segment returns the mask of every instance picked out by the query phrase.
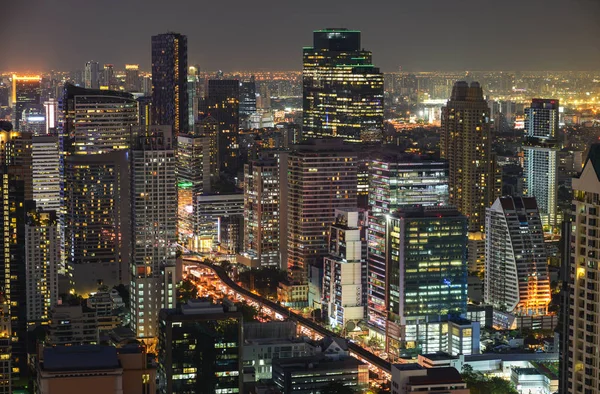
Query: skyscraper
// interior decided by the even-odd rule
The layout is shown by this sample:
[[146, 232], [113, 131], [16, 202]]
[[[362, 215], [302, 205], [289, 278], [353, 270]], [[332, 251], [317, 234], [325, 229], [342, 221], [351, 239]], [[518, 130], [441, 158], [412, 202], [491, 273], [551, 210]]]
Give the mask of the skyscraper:
[[19, 130], [24, 111], [28, 105], [41, 105], [41, 76], [20, 76], [12, 74], [12, 96], [13, 118], [13, 127], [17, 130]]
[[114, 74], [114, 68], [113, 64], [104, 64], [103, 69], [101, 76], [101, 89], [115, 90], [117, 89], [116, 84], [116, 80]]
[[100, 89], [100, 73], [99, 66], [98, 62], [92, 61], [88, 61], [85, 66], [84, 81], [84, 87], [88, 89]]
[[280, 268], [279, 240], [280, 206], [279, 171], [277, 158], [272, 155], [269, 157], [264, 157], [258, 160], [254, 160], [245, 165], [244, 176], [244, 258], [252, 262], [256, 260], [256, 264], [251, 263], [252, 266]]
[[557, 180], [558, 164], [558, 145], [557, 137], [559, 126], [559, 101], [554, 99], [533, 99], [530, 107], [525, 109], [524, 176], [525, 180], [524, 189], [526, 195], [536, 198], [544, 226], [552, 228], [558, 226], [557, 215], [557, 194], [558, 184]]
[[79, 294], [94, 292], [101, 283], [110, 286], [129, 282], [130, 268], [130, 189], [127, 153], [130, 143], [131, 128], [137, 123], [137, 103], [129, 93], [84, 89], [67, 84], [63, 101], [63, 122], [61, 126], [61, 140], [63, 152], [63, 223], [67, 270], [74, 290]]
[[47, 135], [49, 136], [32, 136], [32, 168], [33, 198], [38, 209], [47, 210], [58, 212], [60, 208], [61, 198], [60, 159], [59, 140], [57, 136]]
[[387, 341], [386, 349], [392, 354], [401, 355], [404, 350], [432, 346], [427, 335], [428, 323], [447, 320], [449, 315], [457, 316], [466, 313], [467, 297], [467, 268], [466, 263], [467, 219], [453, 208], [439, 207], [406, 207], [386, 219], [386, 237], [384, 247], [386, 259], [386, 273], [384, 279], [386, 283], [386, 321], [374, 320], [375, 326], [385, 330]]
[[600, 220], [600, 144], [592, 144], [584, 168], [580, 175], [572, 180], [573, 194], [573, 216], [571, 237], [570, 281], [570, 299], [565, 312], [569, 316], [568, 328], [562, 341], [567, 341], [568, 353], [562, 355], [566, 360], [566, 365], [569, 393], [596, 393], [600, 382], [600, 353], [597, 348], [597, 338], [600, 325], [600, 316], [598, 312], [598, 300], [600, 296], [600, 277], [598, 273], [598, 258], [600, 254], [600, 234], [598, 227]]
[[239, 112], [241, 117], [243, 116], [247, 117], [255, 113], [257, 109], [256, 104], [256, 87], [255, 78], [253, 75], [250, 80], [246, 81], [240, 82], [240, 107]]
[[239, 146], [238, 142], [239, 126], [239, 111], [240, 85], [238, 80], [213, 79], [208, 81], [208, 95], [206, 95], [204, 112], [215, 119], [218, 124], [218, 154], [220, 166], [220, 170], [226, 172], [231, 175], [237, 175], [237, 171], [242, 168], [239, 159]]
[[198, 87], [199, 83], [198, 68], [191, 65], [188, 70], [187, 80], [188, 100], [188, 130], [193, 130], [196, 120], [198, 116], [199, 106]]
[[454, 84], [451, 98], [442, 110], [441, 156], [449, 161], [449, 202], [468, 218], [470, 231], [484, 231], [485, 221], [485, 211], [492, 203], [496, 197], [494, 164], [491, 152], [491, 136], [489, 120], [489, 108], [484, 98], [482, 89], [478, 82], [473, 82], [469, 85], [462, 80]]
[[179, 132], [187, 132], [189, 123], [188, 116], [187, 61], [187, 37], [177, 33], [164, 33], [152, 37], [152, 91], [153, 113], [152, 118], [153, 124], [172, 126], [176, 137]]
[[368, 248], [368, 298], [367, 302], [368, 318], [371, 325], [382, 328], [385, 321], [386, 311], [387, 276], [386, 237], [386, 224], [389, 216], [401, 207], [413, 205], [429, 206], [448, 205], [448, 162], [422, 155], [397, 154], [384, 154], [369, 163], [369, 180], [368, 189], [369, 211]]
[[550, 286], [547, 257], [544, 241], [542, 224], [535, 198], [527, 197], [502, 197], [497, 199], [491, 207], [487, 209], [486, 219], [485, 254], [485, 302], [501, 310], [520, 315], [534, 316], [546, 314], [550, 300]]
[[349, 141], [360, 142], [362, 133], [375, 129], [383, 130], [383, 74], [372, 65], [372, 53], [361, 48], [361, 32], [344, 29], [326, 29], [315, 31], [313, 47], [304, 47], [303, 54], [303, 132], [306, 137], [321, 137], [330, 136], [339, 137]]
[[163, 308], [174, 308], [176, 296], [175, 291], [175, 268], [177, 232], [177, 197], [176, 166], [171, 126], [154, 127], [139, 134], [131, 150], [132, 218], [132, 247], [131, 316], [132, 328], [138, 338], [155, 338], [158, 334], [158, 313]]
[[125, 64], [125, 90], [129, 92], [141, 92], [141, 82], [139, 74], [139, 64]]
[[323, 258], [327, 253], [329, 225], [335, 221], [335, 208], [355, 208], [357, 201], [357, 175], [356, 154], [340, 140], [332, 139], [324, 140], [310, 140], [295, 146], [289, 154], [287, 162], [287, 228], [288, 236], [287, 259], [288, 275], [292, 283], [305, 284], [310, 266], [322, 266]]

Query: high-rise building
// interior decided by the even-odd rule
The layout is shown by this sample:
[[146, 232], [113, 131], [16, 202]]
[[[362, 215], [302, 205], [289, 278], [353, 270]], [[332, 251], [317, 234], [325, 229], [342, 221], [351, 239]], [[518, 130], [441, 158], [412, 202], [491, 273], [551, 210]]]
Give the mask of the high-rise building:
[[495, 180], [495, 168], [491, 151], [491, 136], [489, 120], [489, 108], [484, 98], [482, 89], [478, 82], [473, 82], [469, 85], [462, 80], [454, 84], [451, 98], [442, 110], [441, 156], [449, 161], [449, 202], [468, 218], [470, 231], [484, 231], [485, 221], [485, 210], [492, 204], [496, 197]]
[[46, 135], [56, 135], [57, 120], [58, 112], [58, 101], [52, 98], [48, 99], [50, 100], [44, 102], [46, 127], [45, 132]]
[[43, 105], [39, 104], [27, 104], [23, 109], [21, 116], [19, 127], [16, 128], [20, 131], [30, 133], [33, 135], [42, 135], [46, 134], [46, 111]]
[[173, 394], [196, 393], [200, 394], [227, 393], [241, 393], [243, 380], [242, 365], [243, 334], [242, 329], [243, 322], [241, 313], [227, 308], [222, 305], [212, 305], [209, 300], [190, 300], [187, 304], [175, 309], [163, 309], [159, 316], [158, 359], [158, 370], [159, 394]]
[[380, 284], [370, 278], [372, 288], [378, 290], [385, 288], [385, 296], [383, 304], [375, 296], [369, 299], [369, 320], [376, 330], [385, 332], [386, 340], [386, 349], [392, 354], [398, 356], [408, 349], [417, 350], [433, 345], [424, 341], [425, 334], [430, 328], [428, 323], [447, 321], [450, 316], [459, 316], [466, 313], [467, 297], [467, 268], [466, 263], [467, 219], [452, 207], [406, 207], [386, 217], [385, 226], [385, 237], [382, 244], [377, 246], [385, 251], [385, 273]]
[[11, 329], [11, 318], [9, 312], [9, 306], [5, 296], [0, 296], [0, 394], [13, 394], [12, 387], [12, 364]]
[[[328, 234], [330, 224], [335, 221], [335, 208], [355, 208], [357, 201], [357, 175], [356, 154], [339, 139], [325, 139], [323, 140], [309, 140], [302, 144], [294, 146], [287, 159], [287, 203], [286, 209], [287, 225], [287, 259], [288, 275], [292, 283], [306, 284], [310, 266], [321, 266], [328, 251]], [[280, 201], [286, 201], [283, 197]]]
[[557, 213], [557, 196], [558, 184], [557, 180], [558, 166], [558, 146], [557, 141], [559, 126], [559, 101], [554, 99], [533, 99], [530, 107], [525, 109], [525, 131], [524, 158], [524, 193], [528, 196], [535, 197], [544, 226], [551, 228], [558, 226]]
[[485, 302], [500, 310], [519, 315], [534, 316], [547, 314], [550, 300], [550, 286], [547, 256], [544, 241], [542, 224], [535, 197], [499, 197], [487, 211], [486, 215], [485, 256]]
[[244, 254], [239, 258], [251, 266], [280, 268], [279, 242], [280, 204], [279, 179], [279, 170], [277, 157], [272, 153], [269, 158], [265, 153], [265, 157], [252, 161], [245, 165], [244, 176]]
[[130, 193], [128, 153], [132, 128], [137, 124], [137, 103], [129, 93], [84, 89], [67, 84], [62, 105], [64, 121], [61, 126], [61, 140], [63, 152], [63, 223], [66, 265], [73, 289], [79, 294], [95, 292], [101, 283], [109, 286], [130, 282]]
[[229, 194], [202, 195], [197, 197], [195, 216], [198, 229], [197, 241], [195, 239], [197, 250], [207, 252], [218, 246], [221, 252], [225, 254], [237, 254], [243, 249], [243, 227], [244, 197], [243, 193]]
[[218, 154], [220, 167], [221, 171], [225, 171], [231, 175], [237, 175], [237, 171], [242, 168], [239, 159], [239, 145], [238, 141], [239, 127], [239, 111], [240, 85], [239, 80], [212, 79], [208, 81], [208, 93], [205, 99], [205, 105], [203, 109], [204, 115], [213, 117], [218, 122]]
[[181, 132], [187, 132], [189, 123], [188, 114], [188, 100], [187, 77], [188, 68], [187, 63], [187, 37], [177, 33], [164, 33], [152, 37], [152, 106], [153, 113], [152, 118], [153, 124], [172, 126], [176, 136]]
[[373, 129], [383, 130], [383, 97], [384, 93], [383, 75], [372, 63], [372, 53], [361, 48], [361, 32], [344, 29], [326, 29], [314, 31], [314, 42], [312, 47], [305, 47], [303, 51], [303, 133], [305, 137], [323, 137], [328, 136], [339, 137], [349, 141], [360, 142], [362, 134]]
[[13, 126], [16, 130], [20, 130], [21, 121], [23, 117], [24, 110], [30, 105], [41, 105], [41, 76], [20, 76], [12, 74], [12, 97], [13, 119]]
[[324, 271], [322, 284], [323, 310], [328, 318], [329, 324], [336, 327], [346, 328], [346, 324], [350, 321], [356, 322], [364, 318], [363, 287], [363, 277], [366, 270], [366, 260], [364, 212], [354, 209], [335, 209], [335, 222], [330, 227], [328, 256], [324, 258]]
[[56, 212], [37, 211], [29, 213], [25, 227], [25, 242], [26, 290], [27, 324], [29, 330], [40, 324], [48, 324], [51, 308], [58, 303], [58, 272], [60, 264], [60, 236]]
[[190, 66], [188, 70], [187, 80], [188, 100], [188, 130], [193, 131], [195, 123], [198, 116], [199, 106], [198, 88], [200, 80], [198, 74], [198, 67]]
[[368, 295], [367, 305], [369, 322], [376, 327], [382, 328], [385, 321], [387, 284], [386, 280], [387, 272], [387, 259], [385, 249], [387, 216], [392, 214], [401, 207], [413, 205], [428, 206], [448, 205], [448, 163], [444, 160], [435, 159], [430, 157], [401, 153], [399, 154], [387, 154], [369, 162], [368, 183], [369, 217], [368, 240], [368, 269], [369, 273], [367, 281]]
[[139, 135], [131, 149], [132, 223], [132, 242], [131, 321], [133, 330], [138, 338], [155, 338], [158, 334], [157, 317], [161, 308], [175, 308], [175, 271], [177, 228], [177, 196], [176, 165], [171, 126], [155, 126]]
[[117, 90], [116, 81], [114, 74], [114, 68], [113, 64], [104, 64], [103, 69], [103, 73], [102, 71], [101, 78], [100, 89], [105, 90]]
[[32, 136], [32, 171], [33, 193], [33, 199], [36, 203], [37, 209], [59, 211], [61, 202], [60, 154], [59, 147], [59, 140], [57, 136], [48, 135], [46, 136]]
[[570, 241], [571, 248], [570, 271], [570, 298], [567, 308], [568, 320], [568, 331], [564, 332], [563, 341], [567, 341], [568, 353], [562, 355], [566, 360], [566, 367], [568, 383], [568, 393], [597, 393], [600, 382], [600, 353], [597, 349], [597, 338], [600, 327], [600, 314], [598, 314], [598, 300], [600, 296], [600, 277], [598, 273], [598, 258], [600, 254], [600, 233], [598, 229], [600, 222], [600, 144], [592, 144], [584, 168], [580, 175], [572, 180], [573, 194], [573, 220], [571, 224], [572, 229]]
[[239, 113], [241, 117], [247, 117], [255, 113], [257, 109], [256, 104], [256, 87], [255, 78], [253, 75], [249, 81], [244, 81], [240, 82], [240, 94]]
[[92, 61], [86, 62], [85, 68], [84, 83], [84, 87], [88, 89], [100, 89], [100, 71], [98, 62]]
[[137, 99], [138, 105], [139, 122], [138, 125], [143, 128], [149, 128], [152, 124], [152, 96], [142, 96]]
[[139, 64], [125, 64], [125, 90], [129, 92], [141, 92], [141, 82], [139, 74]]

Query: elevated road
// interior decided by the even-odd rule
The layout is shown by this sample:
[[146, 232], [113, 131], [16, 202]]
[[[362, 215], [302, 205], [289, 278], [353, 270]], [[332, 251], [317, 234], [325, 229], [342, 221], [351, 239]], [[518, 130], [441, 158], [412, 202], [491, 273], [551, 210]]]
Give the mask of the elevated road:
[[[213, 271], [218, 277], [223, 286], [227, 288], [229, 294], [252, 304], [257, 304], [263, 312], [265, 312], [274, 318], [282, 319], [286, 318], [297, 323], [299, 329], [309, 336], [318, 339], [328, 336], [341, 338], [340, 336], [330, 331], [311, 320], [303, 317], [278, 304], [253, 293], [234, 282], [227, 274], [223, 268], [194, 258], [187, 257], [183, 259], [188, 263], [206, 269]], [[390, 362], [384, 360], [354, 343], [347, 341], [350, 354], [368, 365], [371, 371], [378, 375], [381, 380], [391, 380], [391, 367]], [[201, 274], [197, 271], [191, 270], [190, 274], [197, 276]]]

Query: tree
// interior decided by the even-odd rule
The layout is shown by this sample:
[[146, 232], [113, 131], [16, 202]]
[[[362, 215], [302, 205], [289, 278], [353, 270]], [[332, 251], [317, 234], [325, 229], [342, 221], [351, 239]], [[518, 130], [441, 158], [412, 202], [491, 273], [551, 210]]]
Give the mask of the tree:
[[356, 394], [355, 390], [348, 386], [343, 385], [341, 382], [331, 382], [320, 390], [321, 394]]
[[191, 280], [186, 278], [182, 281], [177, 289], [177, 298], [178, 302], [183, 303], [187, 303], [188, 300], [198, 298], [198, 290], [195, 284]]
[[257, 321], [256, 317], [258, 316], [258, 310], [252, 306], [244, 302], [240, 302], [235, 304], [237, 308], [242, 314], [244, 322], [250, 322]]
[[489, 378], [480, 372], [474, 372], [472, 367], [469, 365], [464, 365], [462, 376], [469, 389], [471, 394], [519, 394], [511, 382], [498, 377]]

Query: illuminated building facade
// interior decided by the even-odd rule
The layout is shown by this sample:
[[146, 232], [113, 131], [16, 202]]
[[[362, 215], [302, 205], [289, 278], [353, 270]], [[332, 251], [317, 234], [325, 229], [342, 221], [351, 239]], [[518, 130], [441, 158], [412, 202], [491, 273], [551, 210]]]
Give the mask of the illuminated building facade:
[[322, 285], [323, 310], [328, 317], [329, 324], [333, 327], [345, 328], [348, 321], [356, 322], [364, 318], [363, 287], [363, 277], [366, 270], [366, 260], [364, 211], [362, 212], [356, 209], [335, 209], [335, 222], [331, 225], [329, 237], [329, 254], [324, 259], [324, 271]]
[[254, 76], [252, 76], [250, 80], [246, 81], [240, 82], [240, 104], [239, 110], [240, 116], [247, 117], [251, 115], [257, 111], [256, 102], [256, 85]]
[[507, 312], [522, 315], [534, 316], [547, 314], [550, 297], [550, 286], [547, 256], [544, 241], [542, 224], [535, 197], [499, 197], [487, 211], [486, 217], [485, 256], [485, 303]]
[[30, 133], [33, 135], [42, 135], [46, 134], [46, 111], [43, 105], [39, 104], [29, 104], [24, 107], [20, 121], [20, 124], [18, 128], [19, 132], [25, 132]]
[[188, 114], [187, 63], [187, 36], [175, 33], [158, 34], [152, 37], [152, 107], [153, 113], [152, 118], [153, 124], [172, 126], [176, 136], [180, 132], [187, 132], [189, 124]]
[[372, 52], [361, 49], [361, 32], [344, 29], [315, 30], [313, 47], [305, 47], [303, 51], [303, 133], [305, 137], [323, 137], [330, 136], [342, 138], [347, 141], [360, 142], [362, 133], [371, 129], [383, 130], [383, 111], [384, 99], [383, 75], [372, 63]]
[[208, 81], [208, 93], [206, 97], [206, 102], [205, 115], [213, 117], [218, 122], [218, 153], [220, 169], [232, 175], [237, 175], [237, 171], [240, 169], [238, 136], [239, 134], [239, 112], [240, 84], [238, 80], [213, 79]]
[[36, 208], [44, 210], [59, 211], [61, 200], [60, 156], [59, 147], [59, 140], [57, 136], [48, 135], [46, 136], [32, 136], [32, 170], [33, 192], [33, 198], [36, 203]]
[[139, 64], [125, 64], [125, 90], [129, 92], [141, 92], [141, 82], [139, 74]]
[[47, 324], [50, 317], [51, 308], [58, 303], [58, 271], [60, 264], [60, 236], [56, 212], [36, 211], [38, 212], [29, 212], [25, 229], [26, 302], [27, 308], [27, 323], [28, 329], [32, 329], [35, 325]]
[[280, 268], [279, 241], [280, 205], [279, 171], [277, 158], [272, 156], [250, 162], [245, 165], [244, 176], [245, 187], [244, 192], [244, 257], [251, 260], [257, 260], [257, 267], [273, 267]]
[[12, 75], [12, 99], [13, 115], [13, 126], [16, 130], [20, 130], [21, 123], [24, 111], [28, 105], [41, 105], [41, 76], [24, 76]]
[[600, 384], [600, 353], [597, 349], [597, 339], [600, 328], [600, 314], [598, 310], [598, 297], [600, 297], [600, 277], [598, 273], [600, 253], [600, 233], [598, 229], [600, 210], [600, 144], [592, 144], [586, 163], [580, 175], [572, 180], [573, 193], [573, 219], [570, 224], [572, 229], [571, 233], [569, 271], [569, 300], [565, 312], [568, 316], [568, 329], [564, 333], [568, 351], [561, 355], [565, 360], [565, 366], [568, 383], [568, 393], [596, 393]]
[[12, 387], [12, 366], [11, 349], [12, 351], [11, 342], [11, 323], [9, 311], [9, 306], [6, 298], [2, 296], [0, 299], [0, 394], [13, 394]]
[[138, 125], [143, 128], [149, 128], [152, 124], [152, 96], [142, 96], [137, 99], [138, 107], [139, 120]]
[[357, 200], [357, 155], [339, 139], [324, 139], [322, 140], [309, 140], [300, 145], [295, 145], [289, 154], [287, 162], [287, 238], [288, 242], [287, 253], [288, 275], [291, 283], [302, 285], [307, 283], [310, 266], [322, 266], [323, 257], [327, 255], [329, 226], [335, 221], [335, 208], [356, 208]]
[[153, 338], [158, 335], [157, 318], [160, 308], [174, 308], [176, 299], [175, 278], [175, 270], [177, 231], [177, 196], [176, 165], [171, 126], [155, 126], [138, 137], [131, 151], [132, 219], [132, 238], [131, 325], [138, 338]]
[[84, 87], [88, 89], [100, 89], [100, 71], [98, 62], [92, 61], [88, 61], [85, 66], [84, 79]]
[[467, 297], [467, 274], [466, 257], [467, 235], [467, 219], [454, 208], [432, 207], [407, 207], [388, 217], [385, 224], [386, 238], [383, 248], [386, 257], [385, 296], [387, 319], [385, 323], [386, 347], [391, 354], [400, 355], [407, 350], [418, 350], [431, 344], [422, 343], [422, 330], [428, 330], [431, 323], [447, 321], [449, 316], [457, 316], [466, 313]]
[[243, 247], [244, 237], [243, 233], [244, 217], [244, 193], [237, 194], [227, 194], [205, 195], [198, 196], [195, 214], [198, 231], [197, 249], [204, 252], [209, 251], [213, 248], [218, 248], [222, 253], [235, 255], [241, 251]]
[[187, 304], [175, 309], [163, 309], [159, 316], [158, 359], [157, 375], [159, 384], [159, 393], [164, 394], [192, 393], [203, 394], [226, 393], [241, 393], [243, 381], [242, 365], [243, 333], [243, 321], [241, 312], [228, 311], [221, 305], [212, 305], [209, 300], [190, 300]]
[[114, 74], [114, 68], [113, 64], [103, 64], [103, 71], [101, 75], [101, 79], [100, 88], [102, 90], [117, 90], [116, 81]]
[[193, 131], [195, 123], [198, 116], [199, 107], [198, 86], [200, 82], [198, 74], [198, 70], [195, 66], [190, 66], [188, 70], [187, 80], [188, 98], [188, 130]]
[[63, 150], [63, 223], [66, 266], [73, 290], [80, 294], [95, 292], [100, 283], [111, 286], [129, 282], [130, 268], [130, 188], [127, 151], [133, 126], [137, 124], [137, 103], [130, 94], [111, 91], [93, 90], [66, 85], [63, 103], [63, 119], [61, 134]]
[[384, 330], [387, 312], [386, 299], [387, 288], [386, 279], [387, 270], [386, 265], [387, 259], [385, 249], [387, 215], [393, 214], [399, 207], [414, 205], [429, 206], [448, 205], [448, 163], [444, 160], [434, 159], [429, 157], [402, 153], [384, 155], [379, 158], [369, 162], [369, 184], [368, 188], [369, 210], [368, 249], [368, 267], [369, 272], [367, 280], [368, 292], [367, 306], [369, 323], [380, 330]]
[[524, 191], [527, 196], [535, 197], [544, 226], [552, 228], [558, 226], [557, 215], [557, 196], [558, 184], [557, 180], [558, 166], [558, 153], [559, 149], [557, 139], [559, 128], [559, 101], [554, 99], [533, 99], [530, 107], [525, 109], [525, 133], [526, 141], [524, 147]]
[[459, 81], [453, 86], [451, 98], [442, 110], [441, 156], [449, 161], [449, 202], [468, 218], [470, 231], [484, 231], [485, 221], [485, 211], [494, 201], [496, 197], [495, 180], [495, 167], [491, 153], [491, 135], [489, 119], [489, 108], [483, 96], [483, 91], [478, 82], [472, 82], [470, 85], [463, 81]]
[[48, 135], [56, 135], [56, 129], [58, 122], [57, 115], [58, 117], [58, 103], [56, 99], [50, 98], [49, 100], [44, 102], [45, 114], [46, 125], [45, 134]]

